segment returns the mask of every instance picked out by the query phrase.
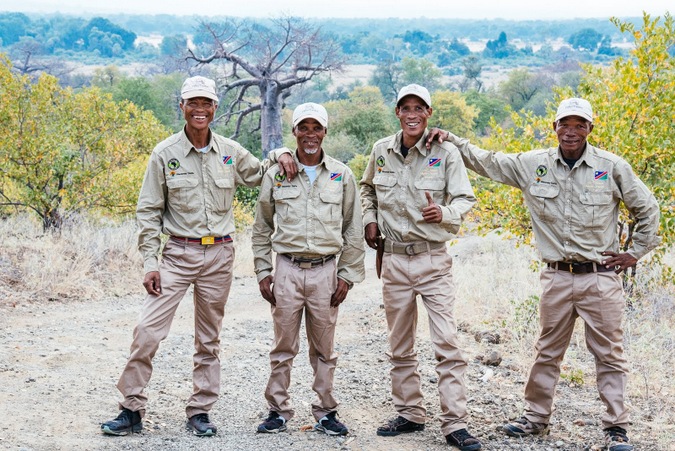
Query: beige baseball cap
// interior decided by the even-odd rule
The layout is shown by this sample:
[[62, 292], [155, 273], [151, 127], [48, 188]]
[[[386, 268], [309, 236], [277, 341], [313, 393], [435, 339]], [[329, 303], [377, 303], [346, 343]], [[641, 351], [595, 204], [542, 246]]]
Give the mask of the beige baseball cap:
[[216, 93], [216, 85], [214, 80], [201, 76], [196, 76], [186, 79], [184, 82], [181, 89], [181, 99], [189, 99], [197, 97], [203, 97], [211, 99], [218, 103], [218, 97]]
[[564, 117], [573, 116], [578, 116], [583, 118], [592, 123], [593, 121], [593, 113], [591, 105], [587, 100], [579, 98], [570, 98], [562, 101], [558, 107], [555, 119], [556, 122]]
[[296, 127], [303, 119], [312, 118], [318, 121], [323, 127], [327, 127], [328, 117], [326, 109], [321, 105], [309, 102], [300, 105], [296, 107], [293, 113], [293, 127]]
[[408, 84], [399, 90], [396, 102], [397, 106], [400, 102], [405, 96], [412, 95], [416, 96], [425, 102], [428, 107], [431, 107], [431, 97], [429, 91], [424, 87], [420, 85], [416, 84]]

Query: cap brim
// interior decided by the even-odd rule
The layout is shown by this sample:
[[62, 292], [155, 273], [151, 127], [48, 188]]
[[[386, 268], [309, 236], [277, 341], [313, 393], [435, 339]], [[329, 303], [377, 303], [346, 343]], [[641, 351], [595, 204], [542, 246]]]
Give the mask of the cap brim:
[[184, 93], [180, 94], [183, 99], [190, 99], [200, 97], [208, 98], [218, 102], [218, 97], [214, 94], [210, 92], [201, 90], [194, 90], [196, 91], [191, 91]]
[[299, 117], [294, 120], [293, 125], [294, 127], [304, 120], [310, 118], [314, 119], [320, 123], [323, 127], [327, 127], [327, 122], [326, 120], [321, 118], [314, 115], [309, 114], [307, 115], [303, 115]]
[[555, 120], [556, 122], [566, 117], [575, 116], [580, 117], [592, 123], [593, 122], [593, 118], [587, 114], [580, 112], [571, 112], [569, 113], [564, 113], [557, 116]]

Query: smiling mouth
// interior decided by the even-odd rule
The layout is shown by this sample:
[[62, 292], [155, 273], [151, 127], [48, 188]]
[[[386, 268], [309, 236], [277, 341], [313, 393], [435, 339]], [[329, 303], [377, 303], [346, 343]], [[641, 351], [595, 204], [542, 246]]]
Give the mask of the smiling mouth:
[[201, 116], [203, 115], [197, 116], [198, 115], [193, 115], [192, 117], [197, 120], [205, 120], [206, 118], [206, 116]]
[[407, 126], [412, 128], [416, 127], [420, 125], [420, 122], [406, 122], [406, 124]]

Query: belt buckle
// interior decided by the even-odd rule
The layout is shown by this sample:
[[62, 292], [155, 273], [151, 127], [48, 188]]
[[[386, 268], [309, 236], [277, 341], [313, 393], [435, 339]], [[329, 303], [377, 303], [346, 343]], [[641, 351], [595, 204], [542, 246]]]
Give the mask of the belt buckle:
[[215, 237], [211, 236], [201, 237], [201, 244], [204, 245], [211, 245], [215, 243]]
[[303, 269], [311, 269], [312, 267], [312, 263], [309, 261], [301, 261], [303, 262], [298, 261], [298, 266]]
[[586, 271], [579, 271], [577, 272], [573, 269], [576, 268], [585, 268], [585, 264], [584, 263], [576, 262], [571, 262], [569, 268], [570, 273], [575, 274], [579, 274], [584, 272]]
[[406, 245], [404, 250], [406, 255], [411, 256], [416, 255], [415, 253], [414, 244], [408, 244], [410, 245]]

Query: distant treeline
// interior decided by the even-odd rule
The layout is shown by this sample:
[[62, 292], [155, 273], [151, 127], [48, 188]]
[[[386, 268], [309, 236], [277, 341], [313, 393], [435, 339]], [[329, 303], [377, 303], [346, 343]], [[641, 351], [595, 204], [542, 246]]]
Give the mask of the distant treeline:
[[[351, 64], [376, 64], [399, 61], [407, 57], [428, 59], [449, 75], [460, 73], [459, 60], [471, 54], [467, 41], [481, 41], [486, 44], [478, 56], [484, 59], [502, 60], [500, 64], [517, 61], [519, 65], [538, 66], [550, 60], [558, 49], [551, 46], [551, 42], [566, 42], [568, 51], [578, 52], [574, 59], [591, 62], [602, 62], [621, 53], [620, 49], [611, 44], [626, 39], [608, 19], [550, 20], [535, 21], [432, 19], [422, 18], [392, 19], [304, 19], [310, 26], [320, 28], [323, 33], [337, 41]], [[203, 23], [215, 24], [215, 28], [232, 18], [221, 16], [128, 15], [84, 16], [49, 14], [0, 13], [0, 48], [20, 67], [23, 60], [51, 56], [67, 60], [85, 60], [90, 63], [106, 59], [123, 59], [127, 61], [146, 61], [178, 56], [190, 45], [210, 45], [213, 37], [202, 27]], [[271, 19], [255, 19], [256, 26], [269, 27]], [[154, 36], [160, 36], [156, 43], [138, 37]], [[639, 23], [640, 17], [626, 20]], [[562, 55], [561, 59], [568, 59], [568, 55]]]

